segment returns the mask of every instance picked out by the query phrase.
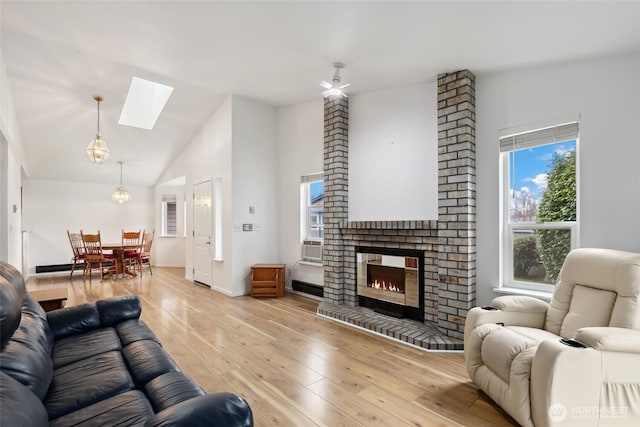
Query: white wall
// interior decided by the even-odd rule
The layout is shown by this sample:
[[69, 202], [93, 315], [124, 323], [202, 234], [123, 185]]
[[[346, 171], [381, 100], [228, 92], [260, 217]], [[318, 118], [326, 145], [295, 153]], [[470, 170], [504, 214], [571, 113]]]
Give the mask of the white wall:
[[[232, 114], [232, 200], [233, 220], [232, 295], [242, 295], [250, 292], [249, 274], [251, 265], [257, 263], [280, 263], [278, 241], [280, 234], [278, 230], [278, 214], [277, 177], [279, 165], [276, 149], [276, 114], [275, 107], [234, 95]], [[242, 224], [253, 224], [253, 231], [249, 232], [242, 231]], [[254, 207], [254, 214], [250, 213], [250, 207]]]
[[167, 168], [158, 181], [162, 183], [184, 176], [186, 181], [185, 190], [187, 205], [187, 237], [185, 241], [185, 271], [187, 280], [192, 280], [193, 258], [193, 185], [208, 180], [212, 181], [217, 177], [222, 178], [222, 223], [223, 261], [212, 261], [213, 282], [212, 288], [231, 295], [232, 272], [231, 265], [232, 241], [231, 155], [232, 135], [232, 98], [230, 94], [207, 121], [196, 135], [185, 147], [180, 154]]
[[[279, 262], [277, 218], [278, 210], [278, 200], [276, 187], [278, 166], [276, 151], [275, 108], [262, 103], [230, 94], [223, 103], [160, 178], [157, 182], [166, 182], [184, 175], [186, 180], [185, 192], [187, 196], [187, 237], [185, 243], [185, 262], [187, 279], [192, 279], [193, 257], [192, 219], [193, 205], [193, 185], [200, 182], [220, 178], [222, 183], [222, 260], [212, 260], [213, 283], [211, 288], [231, 296], [243, 295], [249, 291], [248, 279], [249, 266], [256, 263]], [[254, 232], [233, 231], [239, 226], [241, 231], [243, 222], [254, 224]], [[249, 206], [255, 206], [255, 214], [249, 214]]]
[[[186, 186], [176, 186], [160, 185], [155, 187], [155, 197], [153, 208], [155, 215], [155, 234], [154, 241], [152, 245], [152, 261], [153, 265], [161, 267], [185, 267], [186, 239], [184, 221], [185, 217], [184, 206]], [[162, 220], [161, 216], [162, 195], [172, 195], [176, 197], [176, 236], [162, 236]]]
[[11, 92], [1, 51], [0, 52], [0, 163], [2, 170], [0, 174], [0, 229], [0, 259], [13, 265], [19, 270], [23, 271], [22, 238], [21, 178], [24, 160], [23, 148]]
[[133, 195], [133, 201], [121, 205], [110, 199], [116, 186], [90, 183], [25, 179], [23, 193], [24, 212], [23, 217], [23, 225], [27, 232], [25, 238], [26, 263], [29, 274], [34, 274], [36, 265], [45, 265], [70, 263], [72, 254], [66, 230], [74, 232], [84, 231], [94, 233], [100, 230], [103, 242], [120, 242], [122, 230], [154, 229], [154, 196], [152, 187], [137, 187], [127, 186], [127, 190]]
[[8, 187], [7, 183], [8, 179], [8, 159], [9, 155], [8, 146], [8, 142], [0, 130], [0, 260], [7, 262], [8, 258], [8, 233], [9, 229], [8, 224], [9, 211], [8, 206], [8, 194], [7, 196]]
[[349, 220], [356, 221], [385, 220], [429, 220], [438, 218], [438, 201], [437, 82], [428, 83], [354, 95], [349, 100]]
[[487, 304], [493, 296], [491, 289], [499, 285], [499, 216], [498, 133], [499, 129], [540, 121], [569, 114], [580, 114], [579, 178], [579, 201], [580, 245], [584, 247], [602, 247], [640, 252], [640, 227], [638, 223], [640, 208], [640, 174], [638, 168], [640, 157], [640, 54], [636, 54], [565, 64], [548, 66], [477, 76], [476, 87], [477, 214], [477, 304]]
[[322, 266], [315, 266], [299, 263], [301, 253], [300, 216], [301, 201], [300, 196], [300, 182], [301, 176], [322, 172], [323, 166], [324, 104], [323, 99], [313, 102], [277, 108], [277, 135], [278, 139], [277, 154], [279, 161], [278, 183], [279, 207], [278, 225], [279, 229], [278, 243], [281, 262], [286, 264], [288, 273], [287, 286], [294, 279], [322, 286], [325, 278]]

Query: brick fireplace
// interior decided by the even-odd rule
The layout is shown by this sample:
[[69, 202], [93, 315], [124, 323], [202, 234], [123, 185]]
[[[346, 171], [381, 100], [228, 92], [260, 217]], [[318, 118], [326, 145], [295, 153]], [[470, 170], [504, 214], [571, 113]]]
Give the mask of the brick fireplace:
[[[348, 221], [348, 129], [349, 121], [348, 98], [325, 98], [324, 167], [325, 191], [324, 210], [324, 300], [319, 309], [319, 314], [351, 323], [427, 348], [460, 349], [466, 313], [475, 303], [475, 76], [467, 70], [438, 75], [438, 220], [378, 221]], [[357, 264], [356, 249], [368, 248], [419, 251], [423, 264], [419, 270], [424, 291], [422, 307], [424, 321], [417, 325], [415, 321], [397, 320], [360, 308], [357, 287]]]

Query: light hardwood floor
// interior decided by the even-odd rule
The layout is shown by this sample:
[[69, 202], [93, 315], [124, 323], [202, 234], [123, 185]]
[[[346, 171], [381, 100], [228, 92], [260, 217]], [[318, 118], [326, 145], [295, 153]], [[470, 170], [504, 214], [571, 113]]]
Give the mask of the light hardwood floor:
[[184, 269], [155, 268], [152, 277], [146, 269], [142, 278], [114, 279], [101, 282], [95, 275], [91, 284], [77, 274], [71, 282], [68, 275], [38, 277], [29, 281], [27, 289], [45, 289], [49, 287], [68, 287], [68, 306], [120, 295], [137, 294], [143, 303], [142, 316], [180, 367], [208, 392], [227, 391], [238, 393], [247, 399], [253, 409], [256, 426], [508, 426], [517, 425], [486, 396], [478, 391], [467, 378], [461, 353], [428, 353], [315, 315], [318, 301], [291, 294], [281, 298], [257, 299], [246, 297], [231, 298], [183, 279]]

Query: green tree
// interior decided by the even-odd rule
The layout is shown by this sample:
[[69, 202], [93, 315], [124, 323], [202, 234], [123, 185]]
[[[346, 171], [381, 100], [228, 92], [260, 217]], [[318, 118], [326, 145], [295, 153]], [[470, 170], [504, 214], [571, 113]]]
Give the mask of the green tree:
[[[563, 155], [555, 154], [551, 162], [551, 170], [548, 175], [547, 182], [548, 186], [543, 195], [538, 212], [538, 222], [576, 221], [576, 151]], [[547, 275], [546, 279], [551, 283], [555, 283], [565, 258], [571, 247], [571, 233], [567, 230], [538, 230], [538, 241], [540, 257]]]
[[538, 263], [539, 256], [537, 248], [537, 241], [536, 236], [532, 235], [525, 238], [521, 238], [514, 241], [514, 276], [516, 280], [530, 280], [529, 273], [532, 267], [536, 266]]

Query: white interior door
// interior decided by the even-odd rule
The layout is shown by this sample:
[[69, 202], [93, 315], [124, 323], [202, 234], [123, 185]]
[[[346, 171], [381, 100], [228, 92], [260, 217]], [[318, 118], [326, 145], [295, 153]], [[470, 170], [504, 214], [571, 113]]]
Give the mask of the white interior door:
[[193, 279], [196, 281], [211, 287], [213, 281], [212, 273], [213, 247], [212, 242], [214, 242], [212, 232], [213, 228], [212, 205], [212, 182], [210, 180], [193, 185], [194, 194], [194, 250]]

